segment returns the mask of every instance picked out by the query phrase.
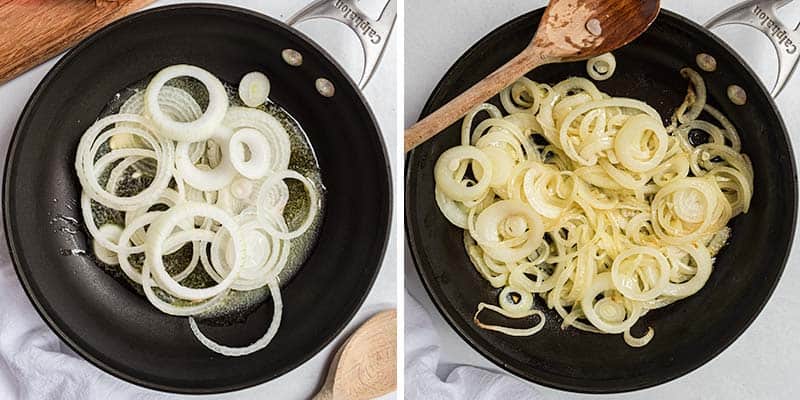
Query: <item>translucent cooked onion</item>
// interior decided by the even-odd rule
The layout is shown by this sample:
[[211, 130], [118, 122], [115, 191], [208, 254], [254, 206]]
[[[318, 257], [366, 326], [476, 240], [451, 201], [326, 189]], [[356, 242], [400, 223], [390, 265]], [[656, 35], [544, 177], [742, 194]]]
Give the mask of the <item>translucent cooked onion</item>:
[[[660, 120], [658, 113], [651, 107], [645, 103], [637, 100], [625, 98], [607, 98], [609, 99], [593, 100], [580, 104], [573, 108], [563, 117], [558, 130], [558, 143], [560, 147], [570, 159], [580, 164], [588, 166], [595, 165], [600, 157], [612, 148], [617, 129], [617, 124], [612, 124], [609, 130], [609, 123], [602, 124], [602, 120], [588, 124], [581, 124], [577, 130], [573, 128], [573, 124], [580, 118], [589, 118], [592, 112], [596, 110], [621, 109], [629, 109], [648, 115], [656, 120]], [[592, 126], [598, 128], [590, 133]], [[607, 125], [604, 130], [602, 125]]]
[[[652, 201], [653, 225], [655, 234], [668, 243], [684, 243], [691, 242], [701, 236], [722, 228], [730, 217], [730, 207], [724, 199], [722, 193], [716, 185], [708, 179], [693, 177], [688, 177], [671, 183], [658, 191]], [[721, 199], [728, 208], [728, 213], [724, 212], [726, 206], [721, 206]]]
[[705, 83], [700, 74], [691, 68], [687, 67], [680, 70], [681, 75], [690, 80], [690, 87], [685, 102], [676, 112], [675, 117], [680, 123], [684, 124], [697, 119], [704, 108], [707, 98]]
[[529, 255], [540, 245], [544, 231], [541, 217], [522, 202], [511, 200], [497, 202], [486, 208], [479, 214], [475, 223], [473, 236], [486, 252], [494, 258], [503, 262], [513, 262], [521, 259]]
[[[695, 266], [694, 273], [688, 280], [681, 282], [672, 282], [672, 278], [666, 285], [663, 291], [664, 295], [675, 297], [687, 297], [696, 293], [703, 287], [710, 276], [713, 268], [710, 254], [707, 248], [698, 242], [697, 244], [680, 246], [679, 249], [689, 256]], [[671, 256], [670, 261], [674, 270], [679, 261]]]
[[[215, 206], [204, 203], [186, 202], [171, 208], [160, 216], [151, 224], [145, 245], [145, 255], [150, 265], [154, 278], [167, 293], [182, 299], [194, 301], [208, 299], [228, 289], [237, 278], [242, 260], [238, 224], [225, 212]], [[228, 275], [215, 286], [199, 289], [182, 286], [166, 272], [162, 258], [165, 253], [164, 243], [168, 236], [181, 221], [191, 217], [198, 217], [211, 218], [220, 224], [227, 232], [231, 236], [235, 254], [234, 262]]]
[[[492, 164], [490, 160], [483, 152], [476, 148], [468, 146], [458, 146], [447, 150], [437, 161], [434, 169], [437, 185], [448, 197], [458, 201], [474, 201], [483, 197], [489, 188], [492, 176]], [[466, 165], [471, 163], [475, 167], [480, 168], [481, 176], [476, 178], [478, 182], [471, 186], [465, 185], [463, 173], [466, 169]]]
[[[546, 321], [543, 313], [538, 310], [531, 310], [523, 314], [512, 314], [499, 307], [489, 304], [483, 303], [479, 303], [478, 308], [473, 318], [476, 325], [484, 329], [500, 332], [510, 336], [529, 336], [539, 332], [543, 328]], [[537, 316], [539, 320], [538, 323], [526, 329], [512, 328], [502, 326], [485, 324], [480, 321], [478, 316], [484, 309], [488, 309], [505, 316], [515, 318], [522, 318], [532, 316]]]
[[275, 172], [279, 172], [288, 169], [291, 152], [291, 145], [288, 133], [281, 123], [273, 116], [263, 111], [256, 109], [241, 107], [231, 107], [226, 114], [223, 121], [223, 125], [230, 128], [234, 131], [244, 128], [251, 128], [261, 133], [266, 139], [270, 153], [270, 171]]
[[448, 220], [454, 225], [463, 229], [468, 229], [467, 221], [469, 210], [464, 204], [456, 201], [448, 197], [437, 187], [435, 190], [435, 197], [439, 208]]
[[666, 131], [661, 122], [644, 113], [629, 118], [617, 133], [614, 142], [614, 151], [621, 164], [630, 171], [641, 173], [653, 169], [662, 163], [667, 150], [668, 138]]
[[[685, 100], [676, 110], [668, 127], [655, 109], [639, 100], [607, 96], [585, 78], [569, 78], [551, 87], [523, 78], [501, 92], [500, 101], [507, 116], [493, 104], [482, 104], [467, 114], [462, 121], [460, 144], [441, 153], [434, 168], [436, 204], [449, 222], [464, 230], [464, 246], [471, 263], [492, 288], [499, 289], [497, 304], [479, 303], [473, 322], [479, 327], [518, 337], [535, 334], [545, 325], [540, 306], [551, 308], [562, 318], [562, 328], [570, 327], [593, 333], [620, 334], [630, 347], [644, 347], [654, 338], [655, 330], [649, 327], [641, 337], [632, 336], [631, 327], [650, 310], [666, 307], [701, 290], [713, 272], [713, 257], [723, 248], [730, 234], [729, 219], [748, 211], [753, 193], [753, 171], [748, 157], [742, 153], [737, 130], [721, 112], [707, 104], [705, 84], [698, 73], [685, 67], [680, 73], [691, 81]], [[508, 318], [530, 319], [530, 329], [484, 324], [479, 318], [481, 312], [488, 309]], [[587, 72], [595, 79], [607, 78], [613, 73], [614, 57], [609, 55], [587, 62]], [[697, 140], [704, 132], [708, 140]]]
[[630, 334], [630, 330], [626, 330], [623, 334], [623, 336], [625, 343], [632, 347], [642, 347], [646, 345], [651, 341], [654, 336], [654, 332], [653, 328], [649, 327], [645, 335], [638, 338], [634, 337]]
[[592, 58], [587, 61], [587, 73], [592, 79], [600, 81], [607, 80], [614, 74], [616, 67], [616, 59], [612, 53], [605, 53], [603, 54]]
[[666, 258], [659, 251], [647, 246], [639, 246], [629, 248], [621, 253], [615, 258], [611, 268], [611, 276], [614, 288], [627, 298], [638, 301], [649, 301], [664, 293], [664, 288], [668, 284], [670, 275], [670, 267]]
[[[166, 115], [174, 120], [181, 122], [188, 122], [198, 119], [202, 113], [202, 110], [193, 97], [188, 93], [182, 89], [171, 86], [164, 86], [158, 95], [158, 103], [160, 107]], [[144, 91], [139, 91], [133, 95], [120, 107], [119, 114], [129, 114], [144, 115]], [[136, 136], [123, 134], [112, 137], [109, 142], [112, 149], [136, 147], [141, 147], [142, 141], [138, 140]], [[118, 123], [118, 127], [125, 123]]]

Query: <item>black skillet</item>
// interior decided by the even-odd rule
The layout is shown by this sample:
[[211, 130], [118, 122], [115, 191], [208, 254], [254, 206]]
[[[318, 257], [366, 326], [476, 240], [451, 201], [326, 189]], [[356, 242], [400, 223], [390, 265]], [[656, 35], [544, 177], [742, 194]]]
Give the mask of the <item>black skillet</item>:
[[[3, 191], [3, 203], [6, 235], [19, 278], [34, 306], [53, 331], [75, 351], [105, 371], [130, 382], [160, 390], [187, 393], [212, 393], [240, 389], [276, 378], [305, 362], [336, 337], [359, 309], [377, 275], [389, 236], [391, 189], [388, 163], [379, 128], [359, 91], [341, 68], [322, 50], [298, 32], [273, 19], [244, 9], [214, 5], [177, 5], [149, 10], [113, 23], [77, 46], [60, 60], [39, 85], [21, 115], [8, 152]], [[225, 81], [236, 82], [248, 71], [264, 71], [272, 80], [271, 98], [295, 117], [306, 132], [317, 155], [327, 192], [325, 213], [317, 245], [295, 277], [283, 288], [284, 308], [280, 330], [268, 348], [245, 357], [224, 357], [207, 350], [192, 336], [186, 318], [171, 317], [157, 311], [145, 299], [101, 270], [89, 257], [65, 255], [71, 249], [90, 250], [83, 230], [73, 235], [59, 229], [69, 218], [82, 219], [77, 202], [81, 191], [73, 166], [78, 139], [115, 93], [170, 64], [185, 63], [200, 65]], [[240, 321], [224, 327], [200, 326], [215, 339], [234, 346], [248, 345], [264, 333], [272, 315], [272, 301], [267, 301]], [[305, 58], [301, 67], [290, 67], [281, 58], [281, 50], [289, 48], [299, 51]], [[337, 90], [332, 98], [321, 97], [315, 88], [315, 80], [323, 76], [332, 82]]]
[[[632, 330], [638, 336], [649, 326], [655, 327], [655, 337], [645, 348], [629, 348], [619, 335], [601, 335], [560, 328], [561, 319], [548, 310], [545, 328], [535, 336], [519, 338], [479, 329], [471, 322], [478, 302], [496, 303], [497, 292], [472, 267], [463, 247], [461, 230], [449, 224], [439, 211], [434, 198], [433, 166], [441, 152], [458, 143], [460, 122], [415, 149], [406, 159], [406, 229], [414, 260], [421, 279], [440, 312], [464, 340], [493, 363], [527, 380], [565, 390], [595, 393], [623, 392], [656, 385], [686, 374], [719, 354], [747, 328], [768, 300], [784, 268], [794, 233], [797, 202], [797, 182], [795, 164], [787, 132], [772, 99], [754, 74], [732, 50], [707, 30], [673, 13], [663, 10], [651, 27], [639, 39], [615, 52], [618, 67], [612, 78], [596, 85], [609, 94], [640, 99], [655, 107], [666, 118], [686, 95], [687, 82], [678, 74], [681, 67], [694, 64], [695, 56], [703, 51], [717, 58], [718, 71], [704, 74], [711, 103], [728, 115], [742, 136], [743, 151], [751, 158], [755, 172], [755, 191], [750, 212], [731, 221], [733, 233], [729, 243], [717, 257], [714, 273], [700, 293], [665, 308], [648, 313]], [[542, 8], [507, 23], [480, 40], [454, 64], [435, 89], [421, 114], [425, 116], [514, 56], [527, 45], [542, 14]], [[527, 75], [536, 81], [554, 83], [571, 76], [585, 76], [585, 62], [544, 66]], [[738, 83], [748, 94], [747, 105], [735, 106], [726, 97], [726, 87]], [[515, 322], [521, 326], [535, 321], [524, 320]], [[546, 309], [541, 301], [536, 307]]]

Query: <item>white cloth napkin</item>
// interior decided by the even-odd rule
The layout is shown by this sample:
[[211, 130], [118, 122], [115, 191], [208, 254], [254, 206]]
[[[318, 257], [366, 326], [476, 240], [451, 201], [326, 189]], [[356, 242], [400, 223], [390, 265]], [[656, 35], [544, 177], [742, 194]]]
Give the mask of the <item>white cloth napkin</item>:
[[404, 301], [405, 307], [405, 398], [409, 400], [423, 399], [428, 400], [474, 400], [519, 399], [533, 400], [542, 398], [533, 386], [508, 375], [496, 373], [472, 366], [458, 366], [445, 376], [439, 376], [438, 370], [440, 355], [439, 338], [432, 324], [430, 317], [419, 303], [406, 292]]
[[0, 399], [38, 400], [119, 399], [142, 400], [159, 399], [167, 397], [126, 383], [103, 372], [82, 359], [63, 344], [47, 327], [34, 309], [19, 283], [10, 260], [4, 239], [0, 233], [0, 290], [3, 298], [0, 307]]

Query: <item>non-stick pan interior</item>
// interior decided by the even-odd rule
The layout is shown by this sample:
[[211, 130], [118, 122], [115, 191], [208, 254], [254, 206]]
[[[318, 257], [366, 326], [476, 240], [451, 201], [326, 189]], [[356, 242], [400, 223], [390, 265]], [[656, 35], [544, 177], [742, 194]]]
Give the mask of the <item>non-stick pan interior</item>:
[[[417, 148], [406, 160], [406, 216], [408, 237], [420, 276], [438, 308], [454, 328], [474, 348], [500, 366], [528, 380], [563, 389], [586, 392], [617, 392], [652, 386], [674, 378], [700, 366], [727, 347], [747, 327], [767, 301], [782, 272], [793, 235], [796, 211], [796, 172], [788, 136], [776, 108], [755, 76], [728, 47], [695, 23], [663, 10], [651, 28], [635, 42], [615, 52], [618, 70], [610, 80], [596, 83], [600, 89], [612, 95], [638, 98], [655, 107], [666, 120], [686, 95], [687, 83], [678, 73], [683, 66], [694, 66], [697, 53], [708, 53], [717, 59], [718, 71], [703, 74], [708, 86], [710, 103], [730, 118], [742, 137], [743, 151], [751, 158], [755, 172], [755, 190], [750, 212], [731, 221], [733, 232], [729, 245], [717, 256], [714, 273], [700, 293], [666, 308], [648, 313], [633, 329], [634, 335], [641, 335], [649, 325], [655, 329], [655, 338], [644, 348], [627, 347], [620, 335], [601, 335], [560, 328], [561, 321], [555, 312], [548, 312], [545, 329], [532, 337], [512, 337], [477, 328], [471, 321], [478, 302], [496, 303], [497, 292], [473, 269], [463, 247], [461, 230], [449, 224], [439, 211], [434, 198], [433, 166], [440, 153], [459, 142], [459, 123]], [[530, 40], [541, 14], [541, 9], [517, 19], [495, 30], [465, 53], [447, 73], [431, 96], [423, 114], [429, 113], [518, 53]], [[586, 76], [585, 62], [544, 66], [528, 74], [531, 79], [552, 84], [571, 76]], [[735, 106], [727, 99], [726, 88], [733, 83], [745, 88], [749, 99], [744, 106]], [[536, 322], [532, 319], [512, 322], [520, 327]], [[536, 304], [544, 310], [543, 301]]]
[[[330, 58], [295, 31], [274, 20], [243, 10], [222, 6], [187, 5], [154, 9], [116, 23], [75, 48], [47, 75], [21, 116], [8, 158], [3, 197], [7, 237], [22, 283], [44, 319], [72, 348], [102, 368], [124, 379], [157, 389], [193, 393], [216, 392], [242, 388], [277, 377], [310, 358], [340, 332], [366, 297], [379, 268], [388, 235], [391, 199], [388, 165], [379, 130], [357, 89]], [[249, 71], [262, 71], [272, 80], [271, 99], [290, 112], [306, 131], [319, 160], [326, 192], [326, 211], [316, 247], [301, 270], [283, 289], [284, 310], [280, 330], [268, 348], [246, 357], [224, 357], [207, 350], [192, 336], [186, 318], [171, 317], [157, 311], [143, 298], [109, 276], [84, 255], [72, 255], [71, 249], [90, 250], [83, 230], [73, 235], [63, 228], [72, 219], [81, 220], [78, 202], [80, 189], [73, 166], [78, 139], [115, 93], [168, 65], [179, 63], [195, 64], [209, 70], [223, 80], [235, 83]], [[272, 315], [272, 301], [268, 301], [241, 321], [225, 327], [200, 326], [213, 338], [233, 346], [248, 345], [264, 333]], [[337, 90], [332, 98], [321, 97], [315, 88], [315, 79], [322, 77], [331, 81]], [[303, 66], [295, 67], [285, 64], [280, 53], [289, 47], [303, 54]]]

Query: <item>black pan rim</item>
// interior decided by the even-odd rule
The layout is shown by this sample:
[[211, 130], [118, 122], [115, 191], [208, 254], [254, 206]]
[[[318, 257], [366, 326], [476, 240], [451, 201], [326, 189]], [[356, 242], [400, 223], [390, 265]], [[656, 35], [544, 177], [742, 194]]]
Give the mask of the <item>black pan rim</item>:
[[[2, 188], [3, 226], [6, 242], [15, 272], [28, 298], [36, 311], [52, 332], [73, 351], [101, 370], [124, 381], [149, 389], [179, 394], [214, 394], [238, 391], [280, 378], [287, 373], [306, 363], [340, 335], [362, 307], [373, 286], [382, 266], [392, 227], [392, 208], [393, 200], [391, 167], [383, 135], [372, 110], [361, 91], [341, 65], [322, 48], [300, 31], [274, 18], [258, 12], [240, 7], [209, 3], [184, 3], [153, 8], [134, 13], [113, 22], [87, 37], [63, 55], [38, 84], [26, 103], [18, 119], [10, 140], [6, 158]], [[246, 14], [270, 24], [282, 27], [305, 42], [316, 50], [343, 75], [356, 94], [359, 100], [365, 107], [368, 117], [375, 129], [387, 176], [386, 201], [380, 204], [381, 214], [386, 215], [386, 229], [375, 268], [368, 280], [368, 286], [363, 293], [357, 294], [357, 305], [350, 314], [343, 318], [331, 336], [323, 339], [318, 347], [310, 350], [306, 355], [294, 364], [276, 372], [274, 377], [253, 379], [235, 384], [206, 389], [201, 389], [150, 382], [125, 373], [114, 368], [95, 357], [80, 347], [65, 334], [50, 317], [48, 312], [35, 296], [29, 280], [25, 273], [20, 267], [21, 261], [17, 253], [14, 229], [8, 227], [12, 212], [9, 208], [11, 197], [8, 188], [16, 155], [16, 149], [20, 133], [31, 114], [31, 109], [56, 75], [66, 63], [80, 56], [81, 50], [87, 47], [110, 31], [121, 25], [135, 23], [136, 19], [158, 13], [188, 9], [202, 9], [210, 11]]]
[[[772, 96], [754, 72], [741, 56], [716, 35], [695, 22], [674, 12], [661, 8], [661, 13], [681, 24], [689, 25], [707, 33], [709, 38], [726, 50], [743, 66], [749, 76], [766, 96], [771, 107], [779, 117], [778, 120], [783, 138], [787, 145], [794, 189], [791, 194], [791, 201], [794, 205], [791, 217], [792, 231], [788, 238], [788, 245], [778, 269], [778, 279], [772, 282], [765, 297], [756, 310], [738, 330], [727, 341], [694, 365], [690, 365], [673, 374], [638, 385], [627, 385], [623, 383], [616, 383], [604, 388], [598, 387], [587, 387], [567, 384], [529, 374], [525, 370], [514, 368], [472, 341], [469, 336], [459, 325], [457, 319], [446, 312], [443, 300], [433, 288], [433, 284], [421, 265], [416, 238], [414, 234], [411, 214], [415, 213], [406, 206], [405, 231], [412, 261], [425, 290], [438, 312], [457, 335], [475, 351], [498, 367], [526, 381], [563, 391], [591, 394], [610, 394], [632, 392], [657, 386], [677, 379], [699, 368], [718, 356], [739, 338], [759, 315], [773, 294], [787, 263], [797, 228], [798, 204], [798, 180], [795, 157], [791, 145], [791, 140], [783, 120]], [[444, 82], [444, 77], [449, 75], [461, 59], [469, 54], [482, 42], [507, 25], [516, 23], [538, 13], [543, 13], [544, 7], [526, 13], [501, 24], [470, 46], [451, 66], [433, 90], [420, 115], [420, 119], [433, 111], [433, 94], [438, 92]], [[414, 154], [413, 150], [406, 155], [404, 184], [409, 185], [413, 171], [409, 166]], [[405, 205], [411, 204], [410, 195], [406, 192]]]

